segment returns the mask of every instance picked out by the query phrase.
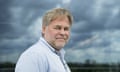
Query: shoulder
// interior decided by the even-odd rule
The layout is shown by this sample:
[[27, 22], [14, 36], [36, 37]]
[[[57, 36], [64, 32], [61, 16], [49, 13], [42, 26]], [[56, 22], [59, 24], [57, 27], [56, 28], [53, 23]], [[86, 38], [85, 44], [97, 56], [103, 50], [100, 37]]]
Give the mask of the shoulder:
[[47, 52], [48, 52], [45, 47], [45, 45], [41, 42], [39, 41], [37, 42], [24, 51], [20, 56], [19, 61], [25, 60], [30, 61], [30, 60], [33, 61], [37, 61], [37, 60], [41, 61], [45, 61], [47, 59], [46, 55], [47, 57]]
[[21, 57], [30, 57], [33, 58], [31, 57], [35, 58], [36, 57], [40, 57], [46, 54], [46, 51], [42, 44], [39, 42], [38, 42], [34, 44], [23, 52], [21, 55]]
[[[29, 48], [22, 53], [16, 65], [16, 70], [15, 68], [16, 72], [18, 71], [25, 72], [38, 72], [40, 70], [46, 70], [47, 69], [47, 65], [48, 63], [46, 58], [45, 55], [44, 51], [42, 51], [38, 48], [37, 44], [35, 44]], [[43, 72], [45, 71], [40, 71]]]

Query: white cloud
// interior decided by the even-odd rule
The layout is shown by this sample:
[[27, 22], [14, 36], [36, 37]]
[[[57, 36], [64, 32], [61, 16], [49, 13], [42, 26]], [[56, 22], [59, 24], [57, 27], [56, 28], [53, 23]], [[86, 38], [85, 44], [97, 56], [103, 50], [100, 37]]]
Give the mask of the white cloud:
[[64, 4], [68, 4], [72, 1], [70, 0], [62, 0], [62, 3]]
[[42, 18], [40, 17], [38, 17], [29, 28], [30, 29], [28, 29], [30, 33], [34, 35], [35, 37], [39, 37], [42, 30]]
[[95, 0], [95, 4], [92, 6], [94, 13], [93, 11], [93, 15], [95, 19], [99, 17], [100, 17], [100, 15], [103, 9], [102, 7], [104, 2], [106, 1], [102, 0], [96, 0], [98, 1]]

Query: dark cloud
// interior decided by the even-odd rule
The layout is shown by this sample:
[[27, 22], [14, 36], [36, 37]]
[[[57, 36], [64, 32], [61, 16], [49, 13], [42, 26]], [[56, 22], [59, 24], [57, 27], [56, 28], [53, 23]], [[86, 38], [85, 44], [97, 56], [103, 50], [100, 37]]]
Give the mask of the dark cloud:
[[10, 1], [8, 0], [0, 0], [0, 37], [4, 34], [9, 33], [10, 32], [12, 28], [9, 23], [10, 15], [9, 10], [8, 10], [10, 5]]
[[8, 11], [11, 1], [7, 0], [0, 0], [0, 24], [4, 23], [9, 22], [10, 14]]
[[77, 1], [71, 1], [71, 2], [70, 6], [71, 4], [70, 8], [73, 14], [75, 22], [79, 22], [81, 20], [86, 20], [90, 18], [91, 17], [90, 10], [94, 2], [94, 0], [83, 0], [85, 1], [79, 0], [81, 1], [75, 0]]
[[[1, 33], [11, 32], [12, 36], [13, 34], [13, 38], [15, 34], [16, 35], [20, 36], [24, 34], [29, 27], [29, 26], [33, 24], [33, 23], [38, 17], [42, 16], [45, 11], [54, 7], [59, 3], [61, 2], [58, 0], [50, 1], [46, 0], [40, 1], [42, 0], [20, 0], [22, 1], [17, 0], [13, 0], [9, 2], [9, 0], [1, 0], [0, 5], [1, 3], [0, 10], [1, 8], [0, 15], [0, 28], [1, 26], [0, 30], [1, 28], [0, 33]], [[8, 36], [11, 34], [9, 33], [8, 34]], [[16, 16], [17, 14], [17, 18]]]
[[36, 28], [32, 28], [30, 27], [35, 25], [33, 25], [36, 20], [36, 19], [40, 18], [46, 10], [48, 10], [55, 7], [62, 2], [59, 0], [50, 1], [46, 0], [40, 1], [42, 0], [20, 0], [22, 1], [16, 0], [11, 0], [9, 3], [9, 0], [1, 0], [0, 3], [1, 7], [0, 5], [1, 12], [0, 10], [0, 57], [5, 56], [7, 57], [7, 55], [11, 55], [17, 52], [19, 53], [24, 51], [25, 49], [30, 47], [32, 44], [36, 42], [38, 38], [34, 38], [36, 37], [35, 35], [31, 35], [30, 33], [34, 34], [34, 30], [31, 29], [35, 29]]
[[[25, 30], [21, 28], [18, 28], [14, 27], [10, 24], [0, 24], [0, 32], [1, 36], [0, 34], [0, 40], [3, 39], [12, 39], [17, 38], [24, 34], [25, 32]], [[22, 29], [22, 30], [21, 31], [21, 29]]]
[[[70, 7], [74, 17], [75, 22], [74, 22], [75, 24], [73, 25], [75, 25], [79, 28], [73, 28], [73, 31], [76, 32], [76, 31], [79, 32], [88, 32], [99, 31], [109, 29], [107, 30], [112, 29], [119, 29], [120, 27], [119, 21], [118, 19], [120, 18], [119, 14], [120, 16], [120, 9], [118, 3], [118, 2], [120, 3], [118, 0], [116, 1], [111, 1], [114, 3], [108, 3], [107, 1], [103, 1], [103, 2], [101, 1], [101, 4], [99, 3], [98, 4], [100, 4], [99, 6], [98, 7], [96, 3], [98, 2], [94, 0], [90, 1], [92, 0], [88, 1], [90, 0], [85, 0], [83, 1], [72, 1], [71, 3], [71, 7]], [[84, 25], [81, 25], [81, 21], [82, 23], [84, 20]], [[100, 0], [98, 1], [99, 2], [100, 2]]]
[[18, 1], [20, 0], [14, 0], [13, 5], [13, 6], [17, 6], [15, 7], [19, 6], [17, 7], [21, 6], [19, 7], [23, 6], [27, 8], [36, 8], [34, 9], [39, 8], [37, 9], [41, 10], [44, 9], [42, 10], [47, 10], [54, 7], [58, 4], [61, 4], [61, 0], [51, 0], [53, 1], [49, 0], [51, 1], [45, 0], [24, 0]]
[[11, 25], [9, 24], [0, 24], [0, 34], [3, 35], [12, 31], [13, 31], [13, 29]]

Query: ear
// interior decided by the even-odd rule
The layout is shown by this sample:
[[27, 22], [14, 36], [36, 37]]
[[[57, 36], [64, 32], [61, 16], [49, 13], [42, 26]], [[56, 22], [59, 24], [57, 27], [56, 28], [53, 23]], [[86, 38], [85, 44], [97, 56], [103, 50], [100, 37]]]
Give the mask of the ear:
[[42, 34], [46, 33], [45, 32], [46, 27], [44, 26], [42, 26]]

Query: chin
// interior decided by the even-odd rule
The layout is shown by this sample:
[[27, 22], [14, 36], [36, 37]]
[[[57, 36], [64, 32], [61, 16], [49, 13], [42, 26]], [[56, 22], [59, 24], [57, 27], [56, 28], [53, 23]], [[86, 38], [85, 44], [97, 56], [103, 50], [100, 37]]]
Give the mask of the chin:
[[59, 47], [61, 46], [57, 47], [56, 48], [57, 52], [58, 51], [62, 49], [64, 47]]
[[64, 47], [66, 45], [64, 44], [60, 44], [55, 46], [59, 49], [60, 49]]

